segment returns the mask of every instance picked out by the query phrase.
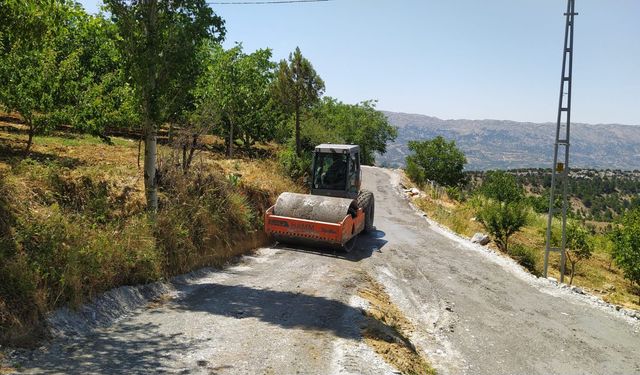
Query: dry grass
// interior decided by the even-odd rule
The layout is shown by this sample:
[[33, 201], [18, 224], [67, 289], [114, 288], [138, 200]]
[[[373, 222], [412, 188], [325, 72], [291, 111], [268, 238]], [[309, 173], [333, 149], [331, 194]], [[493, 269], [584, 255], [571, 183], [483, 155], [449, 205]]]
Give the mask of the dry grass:
[[[160, 197], [160, 210], [155, 219], [146, 215], [142, 169], [138, 167], [138, 142], [113, 136], [114, 145], [103, 144], [97, 137], [61, 133], [35, 138], [29, 158], [24, 159], [22, 152], [26, 138], [17, 124], [0, 122], [0, 279], [0, 343], [25, 346], [37, 344], [42, 334], [42, 318], [50, 310], [62, 305], [78, 306], [102, 292], [119, 285], [142, 283], [185, 272], [203, 266], [220, 266], [237, 256], [248, 252], [267, 241], [261, 230], [263, 213], [283, 190], [300, 191], [299, 187], [281, 173], [275, 162], [261, 159], [222, 160], [217, 139], [210, 139], [205, 147], [216, 151], [200, 151], [189, 174], [173, 168], [170, 159], [172, 152], [168, 146], [159, 146], [159, 159], [165, 162]], [[270, 146], [266, 145], [258, 152], [267, 156]]]
[[383, 286], [371, 278], [367, 278], [365, 287], [359, 290], [358, 294], [369, 302], [369, 308], [364, 312], [367, 319], [362, 331], [366, 343], [387, 362], [404, 374], [436, 374], [434, 370], [426, 359], [420, 355], [408, 337], [414, 329], [412, 324], [406, 319], [402, 313], [391, 301]]

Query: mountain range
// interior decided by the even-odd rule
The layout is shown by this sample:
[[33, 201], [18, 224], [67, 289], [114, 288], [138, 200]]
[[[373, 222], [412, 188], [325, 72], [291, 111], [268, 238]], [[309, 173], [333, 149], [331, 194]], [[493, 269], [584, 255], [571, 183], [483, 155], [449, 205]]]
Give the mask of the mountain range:
[[[390, 123], [398, 129], [398, 136], [395, 141], [388, 143], [386, 154], [376, 157], [376, 164], [385, 166], [400, 167], [404, 165], [405, 158], [409, 152], [407, 146], [408, 141], [430, 139], [440, 135], [449, 140], [455, 140], [456, 144], [466, 155], [468, 162], [466, 170], [512, 169], [517, 168], [550, 168], [552, 163], [556, 123], [536, 123], [501, 120], [445, 120], [425, 115], [383, 111]], [[585, 168], [635, 170], [640, 169], [640, 126], [613, 124], [594, 124], [573, 123], [571, 129], [570, 166]]]

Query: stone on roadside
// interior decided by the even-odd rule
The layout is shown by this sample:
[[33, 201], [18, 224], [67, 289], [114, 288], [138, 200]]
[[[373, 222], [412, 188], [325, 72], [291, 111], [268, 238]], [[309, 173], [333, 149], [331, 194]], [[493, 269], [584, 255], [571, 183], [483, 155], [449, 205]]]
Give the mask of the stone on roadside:
[[481, 233], [477, 232], [479, 233], [475, 233], [471, 240], [472, 243], [477, 243], [484, 246], [490, 242], [490, 239], [488, 235]]

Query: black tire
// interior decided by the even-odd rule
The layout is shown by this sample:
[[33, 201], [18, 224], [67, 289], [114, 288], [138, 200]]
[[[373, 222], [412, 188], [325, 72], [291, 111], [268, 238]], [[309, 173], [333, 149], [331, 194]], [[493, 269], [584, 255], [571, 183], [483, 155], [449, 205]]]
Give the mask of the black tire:
[[373, 193], [369, 191], [365, 190], [361, 190], [357, 198], [357, 204], [359, 208], [362, 208], [365, 214], [365, 225], [364, 232], [372, 232], [375, 228], [373, 224], [374, 220], [375, 208], [375, 201]]

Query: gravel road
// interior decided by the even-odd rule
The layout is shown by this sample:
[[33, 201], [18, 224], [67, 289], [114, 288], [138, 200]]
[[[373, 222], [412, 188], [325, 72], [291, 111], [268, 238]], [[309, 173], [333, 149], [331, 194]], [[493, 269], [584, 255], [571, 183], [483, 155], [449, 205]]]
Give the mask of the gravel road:
[[418, 351], [429, 359], [440, 374], [640, 374], [640, 335], [638, 323], [585, 297], [526, 274], [511, 261], [481, 249], [448, 233], [420, 216], [399, 193], [398, 177], [393, 171], [364, 167], [364, 186], [375, 193], [377, 231], [358, 240], [357, 250], [348, 254], [279, 247], [261, 249], [252, 256], [244, 257], [238, 264], [221, 271], [203, 271], [175, 282], [167, 298], [142, 308], [105, 328], [94, 329], [89, 334], [55, 340], [42, 349], [17, 356], [20, 370], [29, 373], [146, 373], [247, 374], [383, 374], [395, 372], [362, 341], [360, 329], [364, 319], [361, 310], [363, 303], [356, 293], [369, 275], [384, 286], [392, 301], [415, 326], [409, 338]]

